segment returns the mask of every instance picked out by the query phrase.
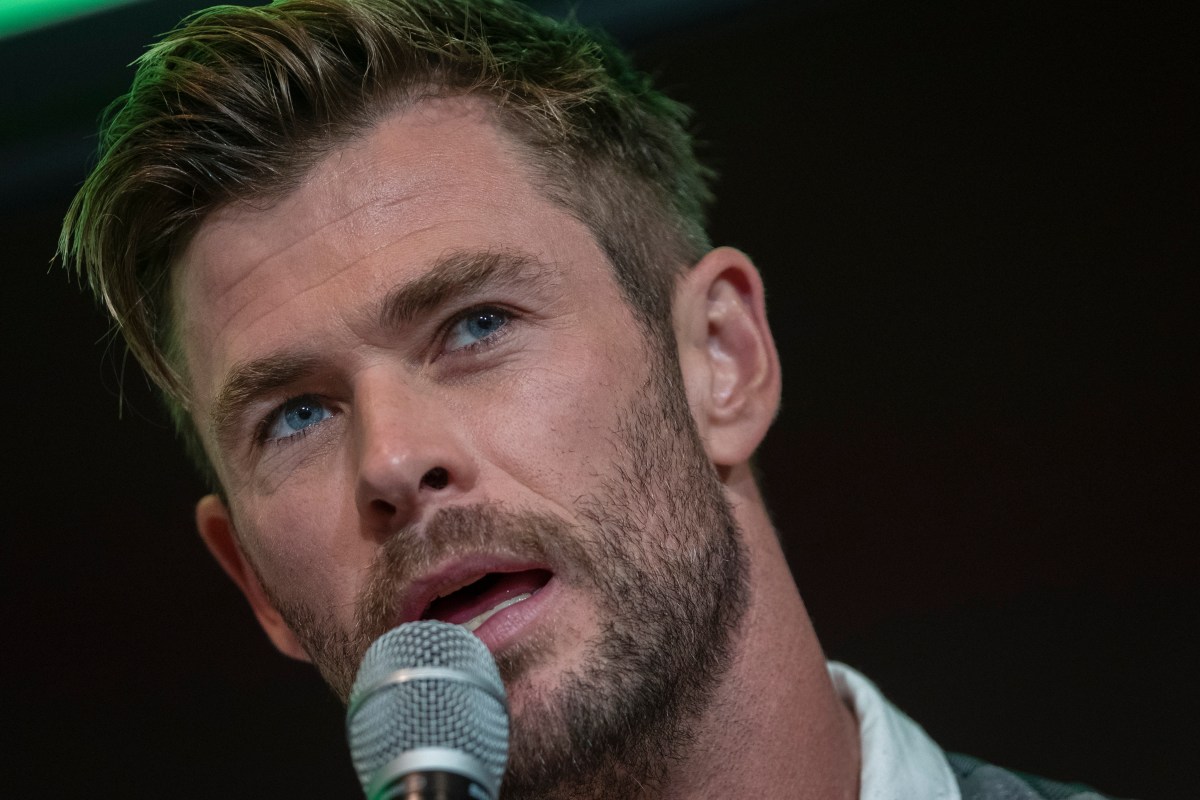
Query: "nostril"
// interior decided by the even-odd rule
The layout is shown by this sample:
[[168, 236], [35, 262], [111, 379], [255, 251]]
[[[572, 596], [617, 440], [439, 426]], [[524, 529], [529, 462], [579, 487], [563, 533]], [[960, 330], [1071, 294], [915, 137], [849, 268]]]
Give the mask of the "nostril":
[[371, 501], [370, 505], [374, 512], [381, 516], [390, 518], [395, 515], [397, 510], [395, 506], [388, 502], [380, 499], [376, 499]]
[[448, 484], [449, 478], [447, 470], [441, 467], [434, 467], [427, 471], [422, 477], [421, 482], [421, 486], [436, 490], [444, 489]]

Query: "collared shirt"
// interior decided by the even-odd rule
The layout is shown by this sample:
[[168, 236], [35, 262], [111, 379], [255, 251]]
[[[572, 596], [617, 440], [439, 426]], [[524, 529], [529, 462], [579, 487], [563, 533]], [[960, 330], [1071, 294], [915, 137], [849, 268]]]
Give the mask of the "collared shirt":
[[960, 790], [944, 753], [917, 724], [887, 701], [878, 688], [862, 674], [840, 663], [828, 662], [828, 669], [839, 696], [857, 717], [861, 747], [860, 800], [961, 800]]

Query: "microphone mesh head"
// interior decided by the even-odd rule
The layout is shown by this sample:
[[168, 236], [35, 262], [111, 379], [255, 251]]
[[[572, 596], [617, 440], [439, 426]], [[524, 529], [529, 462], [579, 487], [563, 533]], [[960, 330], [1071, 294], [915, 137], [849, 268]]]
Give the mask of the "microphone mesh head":
[[[497, 791], [506, 765], [508, 745], [508, 723], [504, 689], [496, 664], [484, 643], [462, 627], [436, 621], [422, 621], [402, 625], [381, 636], [368, 648], [351, 693], [347, 726], [352, 759], [363, 787], [369, 786], [376, 771], [404, 752], [427, 746], [459, 750], [476, 758], [494, 779], [492, 789]], [[462, 681], [446, 677], [417, 678], [389, 684], [372, 692], [374, 687], [394, 672], [427, 667], [448, 668], [461, 674]]]

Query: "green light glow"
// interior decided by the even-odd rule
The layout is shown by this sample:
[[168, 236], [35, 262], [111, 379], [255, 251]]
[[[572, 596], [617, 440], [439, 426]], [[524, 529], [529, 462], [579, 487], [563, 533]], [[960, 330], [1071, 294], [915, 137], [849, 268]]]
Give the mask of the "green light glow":
[[0, 38], [31, 30], [65, 20], [70, 18], [140, 1], [142, 0], [0, 0]]

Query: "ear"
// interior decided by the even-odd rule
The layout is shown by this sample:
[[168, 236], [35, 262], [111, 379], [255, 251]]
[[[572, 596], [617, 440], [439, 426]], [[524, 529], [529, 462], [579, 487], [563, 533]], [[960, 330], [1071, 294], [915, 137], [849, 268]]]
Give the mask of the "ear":
[[269, 598], [239, 543], [229, 510], [221, 499], [215, 495], [207, 495], [199, 501], [196, 508], [196, 522], [201, 538], [222, 568], [238, 587], [249, 602], [259, 623], [275, 646], [286, 655], [304, 661], [310, 660], [291, 628], [285, 623]]
[[779, 359], [766, 318], [764, 290], [761, 277], [748, 257], [736, 249], [724, 247], [709, 252], [677, 285], [674, 307], [674, 322], [680, 350], [680, 363], [691, 409], [710, 459], [720, 468], [747, 462], [763, 439], [778, 410], [781, 386]]

